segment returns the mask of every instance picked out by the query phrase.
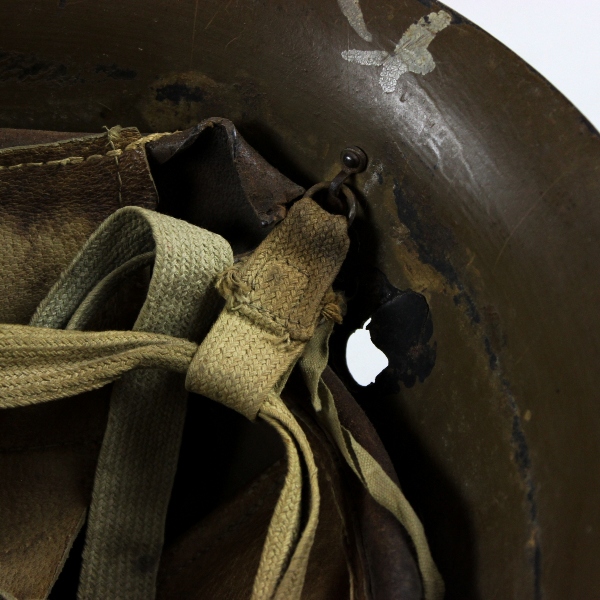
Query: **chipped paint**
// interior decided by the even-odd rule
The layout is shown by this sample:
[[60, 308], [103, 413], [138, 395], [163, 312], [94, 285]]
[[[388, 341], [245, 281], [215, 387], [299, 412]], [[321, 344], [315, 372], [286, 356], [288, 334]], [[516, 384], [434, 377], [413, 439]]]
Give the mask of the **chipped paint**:
[[384, 92], [389, 93], [394, 92], [400, 76], [407, 72], [425, 75], [435, 69], [435, 63], [433, 57], [427, 48], [438, 33], [449, 25], [452, 17], [444, 10], [437, 13], [431, 13], [427, 16], [422, 17], [419, 21], [408, 28], [401, 38], [392, 54], [385, 51], [374, 51], [348, 50], [342, 52], [342, 57], [349, 62], [357, 63], [366, 66], [382, 66], [379, 82]]
[[364, 185], [363, 189], [363, 193], [367, 198], [374, 186], [383, 182], [383, 164], [379, 161], [375, 161], [373, 164], [372, 172], [369, 178]]
[[358, 0], [338, 0], [338, 4], [342, 12], [355, 32], [363, 39], [368, 42], [372, 42], [372, 35], [368, 30], [366, 26], [361, 8]]

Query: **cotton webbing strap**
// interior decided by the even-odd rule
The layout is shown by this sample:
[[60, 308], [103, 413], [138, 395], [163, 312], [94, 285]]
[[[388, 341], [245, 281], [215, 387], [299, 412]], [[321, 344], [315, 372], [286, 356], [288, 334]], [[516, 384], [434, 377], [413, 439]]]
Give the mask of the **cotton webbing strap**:
[[[186, 410], [186, 393], [183, 375], [169, 370], [152, 368], [125, 373], [113, 387], [107, 426], [100, 454], [93, 489], [78, 597], [82, 599], [111, 598], [145, 599], [154, 597], [155, 582], [163, 541], [165, 519], [178, 457]], [[202, 338], [216, 315], [219, 297], [214, 287], [216, 276], [233, 263], [232, 251], [224, 238], [179, 220], [139, 208], [129, 207], [116, 212], [94, 233], [39, 307], [30, 325], [47, 328], [83, 329], [121, 280], [139, 268], [154, 263], [147, 296], [130, 336], [146, 331], [195, 341]], [[136, 350], [121, 348], [121, 362], [135, 360]], [[61, 374], [78, 378], [87, 370], [66, 367]], [[93, 352], [91, 345], [81, 351], [80, 358]], [[153, 346], [154, 354], [162, 352], [159, 343]]]
[[[307, 357], [302, 363], [312, 390], [321, 376], [328, 335], [324, 335], [323, 317], [336, 320], [341, 316], [330, 287], [348, 248], [345, 219], [323, 212], [313, 201], [305, 199], [293, 206], [284, 222], [274, 230], [249, 259], [229, 270], [219, 279], [219, 288], [226, 299], [226, 306], [199, 348], [194, 342], [160, 333], [58, 331], [18, 326], [0, 326], [0, 407], [19, 406], [65, 397], [107, 384], [132, 369], [159, 368], [186, 374], [186, 388], [228, 405], [246, 416], [265, 420], [279, 432], [288, 454], [288, 472], [269, 528], [253, 590], [252, 599], [299, 600], [307, 565], [318, 521], [319, 501], [317, 471], [309, 444], [299, 424], [278, 395], [294, 365], [317, 330], [316, 338], [306, 349]], [[353, 459], [346, 442], [339, 447], [361, 480], [378, 501], [389, 508], [404, 524], [409, 532], [419, 531], [406, 524], [403, 497], [392, 481], [392, 487], [368, 461], [376, 462], [357, 444], [352, 445]], [[98, 278], [103, 283], [92, 286], [87, 298], [79, 301], [86, 309], [71, 308], [72, 314], [86, 314], [123, 273], [135, 267], [129, 257], [110, 273]], [[438, 573], [430, 569], [419, 553], [428, 600], [438, 600], [441, 585], [427, 582]], [[335, 406], [329, 396], [313, 392], [313, 400], [324, 415], [331, 415]], [[335, 424], [326, 424], [336, 442], [341, 444]], [[140, 256], [153, 250], [143, 248]], [[125, 597], [121, 592], [111, 597]], [[308, 497], [308, 510], [303, 504]]]
[[332, 393], [321, 378], [328, 362], [328, 341], [334, 325], [325, 321], [317, 330], [314, 336], [308, 344], [298, 364], [311, 394], [313, 406], [348, 464], [373, 498], [392, 513], [404, 527], [412, 540], [415, 548], [419, 567], [423, 581], [425, 600], [441, 600], [444, 595], [444, 584], [431, 555], [422, 524], [400, 489], [390, 478], [381, 466], [356, 440], [350, 431], [341, 425]]
[[[264, 241], [250, 257], [224, 274], [218, 286], [226, 300], [225, 308], [193, 358], [186, 380], [188, 388], [214, 399], [253, 419], [258, 416], [274, 426], [282, 437], [288, 455], [288, 472], [270, 524], [253, 590], [253, 599], [275, 598], [282, 600], [299, 600], [318, 520], [320, 498], [317, 479], [317, 470], [309, 443], [295, 418], [278, 395], [291, 370], [324, 315], [341, 317], [331, 287], [348, 250], [349, 243], [346, 218], [328, 213], [307, 197], [291, 207], [286, 219]], [[303, 494], [309, 497], [308, 516], [304, 528], [300, 531]], [[302, 464], [308, 475], [308, 487], [303, 485]]]

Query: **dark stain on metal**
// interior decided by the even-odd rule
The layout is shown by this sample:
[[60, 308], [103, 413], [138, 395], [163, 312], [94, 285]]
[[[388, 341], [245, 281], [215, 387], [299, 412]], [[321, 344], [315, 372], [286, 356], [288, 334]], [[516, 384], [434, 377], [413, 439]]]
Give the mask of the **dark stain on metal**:
[[18, 52], [6, 52], [0, 51], [0, 82], [7, 82], [11, 80], [16, 80], [23, 83], [38, 82], [51, 83], [62, 85], [81, 83], [85, 82], [77, 75], [69, 75], [67, 66], [61, 63], [57, 63], [40, 59], [34, 55], [29, 55]]
[[452, 19], [451, 24], [456, 25], [462, 25], [465, 21], [465, 19], [459, 14], [453, 11], [447, 9], [450, 13], [452, 17]]
[[405, 185], [403, 185], [395, 178], [393, 190], [398, 216], [401, 222], [410, 230], [411, 238], [417, 246], [420, 261], [433, 267], [451, 283], [456, 285], [462, 291], [463, 287], [460, 283], [457, 272], [443, 253], [436, 248], [450, 248], [456, 245], [453, 235], [449, 230], [437, 223], [427, 222], [422, 218], [417, 209], [418, 197]]
[[406, 387], [413, 387], [418, 379], [422, 383], [431, 373], [435, 364], [436, 354], [436, 343], [430, 344], [433, 333], [433, 324], [428, 304], [424, 296], [412, 291], [395, 290], [395, 296], [374, 312], [367, 328], [370, 332], [373, 343], [384, 352], [389, 361], [389, 366], [376, 378], [376, 384], [384, 387], [390, 392], [399, 390], [398, 381], [402, 381]]
[[450, 14], [452, 18], [451, 23], [453, 25], [466, 25], [480, 31], [484, 31], [480, 26], [470, 20], [446, 5], [442, 3], [437, 3], [444, 8], [444, 10]]
[[[467, 292], [464, 290], [457, 294], [453, 298], [455, 305], [460, 306], [462, 305], [467, 315], [473, 323], [477, 324], [481, 322], [481, 318], [478, 310], [473, 299]], [[462, 284], [456, 280], [455, 285], [461, 289], [463, 288]]]
[[528, 445], [523, 428], [517, 404], [510, 387], [510, 383], [505, 378], [501, 378], [501, 383], [510, 408], [513, 414], [512, 422], [511, 441], [513, 448], [513, 457], [526, 488], [526, 493], [531, 531], [530, 543], [532, 547], [528, 552], [534, 578], [534, 600], [540, 600], [542, 596], [541, 585], [541, 547], [539, 538], [538, 509], [536, 499], [536, 489], [532, 474], [532, 463]]
[[[494, 310], [490, 307], [485, 309], [486, 323], [482, 323], [481, 315], [472, 296], [467, 292], [456, 270], [445, 256], [444, 251], [438, 248], [450, 248], [455, 243], [452, 234], [441, 225], [425, 219], [417, 210], [417, 198], [412, 196], [410, 188], [401, 185], [395, 180], [394, 185], [394, 194], [399, 218], [411, 233], [411, 238], [417, 246], [420, 261], [433, 267], [460, 291], [453, 298], [455, 304], [462, 307], [466, 315], [474, 325], [484, 325], [496, 339], [495, 344], [501, 344], [502, 337]], [[537, 531], [537, 507], [535, 499], [535, 488], [531, 473], [531, 460], [528, 446], [522, 425], [517, 404], [507, 380], [501, 376], [501, 372], [498, 355], [494, 352], [490, 335], [483, 335], [483, 343], [491, 371], [498, 373], [503, 391], [513, 416], [512, 422], [511, 441], [514, 451], [514, 459], [525, 486], [531, 524], [533, 547], [531, 559], [535, 577], [535, 598], [540, 597], [540, 550]]]
[[182, 83], [172, 83], [156, 89], [156, 100], [161, 102], [168, 101], [178, 104], [182, 101], [191, 102], [202, 102], [205, 96], [199, 87], [191, 87]]
[[490, 339], [487, 335], [484, 339], [484, 343], [486, 352], [489, 358], [489, 366], [491, 370], [496, 370], [498, 367], [498, 359], [497, 355], [493, 352]]
[[416, 245], [420, 261], [431, 266], [459, 291], [454, 297], [454, 303], [458, 306], [462, 305], [467, 315], [474, 324], [480, 324], [481, 316], [474, 300], [463, 284], [456, 270], [447, 257], [443, 248], [450, 249], [457, 245], [452, 232], [439, 223], [424, 219], [417, 209], [418, 200], [408, 187], [394, 180], [394, 197], [399, 219], [410, 231], [411, 239]]
[[[514, 460], [525, 487], [530, 525], [530, 547], [528, 555], [534, 577], [534, 600], [541, 600], [541, 549], [539, 539], [538, 513], [536, 499], [536, 490], [532, 475], [532, 462], [518, 407], [507, 379], [503, 377], [498, 355], [494, 352], [490, 336], [496, 337], [495, 344], [503, 345], [503, 337], [499, 327], [498, 318], [492, 307], [484, 307], [485, 322], [482, 323], [481, 315], [472, 296], [467, 292], [456, 270], [447, 259], [443, 248], [452, 248], [454, 241], [452, 233], [440, 224], [424, 217], [417, 209], [419, 200], [406, 185], [402, 186], [395, 179], [394, 184], [394, 195], [399, 218], [408, 229], [417, 248], [420, 260], [436, 269], [443, 277], [459, 291], [453, 298], [455, 305], [461, 306], [472, 324], [489, 330], [490, 335], [483, 334], [482, 339], [490, 370], [497, 375], [505, 398], [512, 415], [512, 423], [510, 436]], [[395, 324], [389, 328], [398, 331], [402, 324]], [[373, 342], [377, 345], [372, 333]]]
[[137, 71], [130, 69], [126, 69], [118, 67], [114, 62], [112, 65], [98, 65], [95, 70], [96, 73], [100, 73], [104, 74], [109, 77], [115, 79], [130, 80], [134, 79], [137, 75]]
[[489, 339], [490, 347], [490, 351], [496, 353], [506, 346], [506, 335], [503, 330], [500, 314], [495, 306], [491, 305], [486, 305], [481, 308], [482, 323], [485, 327]]
[[584, 115], [580, 115], [579, 119], [582, 124], [588, 132], [597, 137], [599, 137], [600, 135], [599, 131], [596, 128]]
[[[444, 11], [450, 14], [452, 18], [451, 23], [453, 25], [466, 25], [478, 31], [482, 31], [486, 36], [487, 34], [484, 29], [469, 19], [457, 12], [452, 8], [445, 4], [441, 2], [436, 2], [436, 7], [442, 7]], [[418, 1], [422, 3], [421, 0], [416, 0]]]
[[389, 364], [378, 376], [371, 386], [384, 393], [394, 393], [400, 390], [400, 381], [407, 387], [413, 387], [417, 381], [423, 382], [433, 370], [436, 357], [436, 344], [430, 342], [433, 335], [433, 323], [428, 303], [424, 296], [411, 290], [401, 290], [392, 285], [384, 273], [374, 267], [370, 272], [362, 272], [363, 280], [349, 312], [349, 326], [345, 337], [371, 317], [371, 321], [367, 327], [373, 342], [388, 358]]

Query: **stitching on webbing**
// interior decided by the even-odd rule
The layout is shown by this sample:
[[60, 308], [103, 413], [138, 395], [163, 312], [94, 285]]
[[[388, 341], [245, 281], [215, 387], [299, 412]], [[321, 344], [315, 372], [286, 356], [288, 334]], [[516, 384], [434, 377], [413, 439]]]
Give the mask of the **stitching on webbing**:
[[[8, 166], [0, 166], [0, 170], [14, 170], [27, 167], [48, 166], [54, 166], [58, 165], [63, 166], [82, 163], [88, 161], [100, 160], [106, 157], [114, 157], [117, 167], [117, 172], [119, 180], [119, 193], [121, 201], [121, 194], [122, 182], [119, 170], [120, 164], [118, 158], [122, 155], [124, 151], [133, 150], [150, 142], [173, 133], [177, 133], [180, 131], [152, 134], [142, 137], [128, 144], [124, 150], [116, 148], [111, 136], [111, 130], [105, 127], [108, 133], [107, 136], [112, 149], [104, 154], [96, 154], [85, 157], [80, 157], [76, 156], [63, 159], [47, 161], [48, 162], [31, 162]], [[113, 137], [119, 137], [119, 134]]]
[[46, 162], [38, 162], [22, 163], [10, 166], [0, 166], [0, 170], [14, 170], [22, 168], [31, 167], [54, 166], [65, 166], [71, 164], [78, 164], [89, 161], [95, 161], [108, 157], [117, 157], [123, 155], [123, 150], [118, 149], [116, 150], [112, 150], [103, 155], [97, 154], [91, 155], [87, 157], [73, 157], [57, 160], [53, 160]]

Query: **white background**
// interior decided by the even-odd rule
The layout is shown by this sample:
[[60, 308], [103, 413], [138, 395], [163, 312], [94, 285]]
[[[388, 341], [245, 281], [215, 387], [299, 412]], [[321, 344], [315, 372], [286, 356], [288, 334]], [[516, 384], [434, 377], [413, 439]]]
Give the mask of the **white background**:
[[515, 52], [538, 71], [556, 87], [600, 130], [600, 0], [444, 0], [444, 3], [491, 34]]
[[[600, 0], [448, 0], [444, 3], [484, 29], [514, 51], [558, 88], [600, 131]], [[372, 344], [368, 330], [358, 330], [349, 340], [346, 356], [349, 370], [360, 385], [368, 385], [388, 363], [386, 356]]]

